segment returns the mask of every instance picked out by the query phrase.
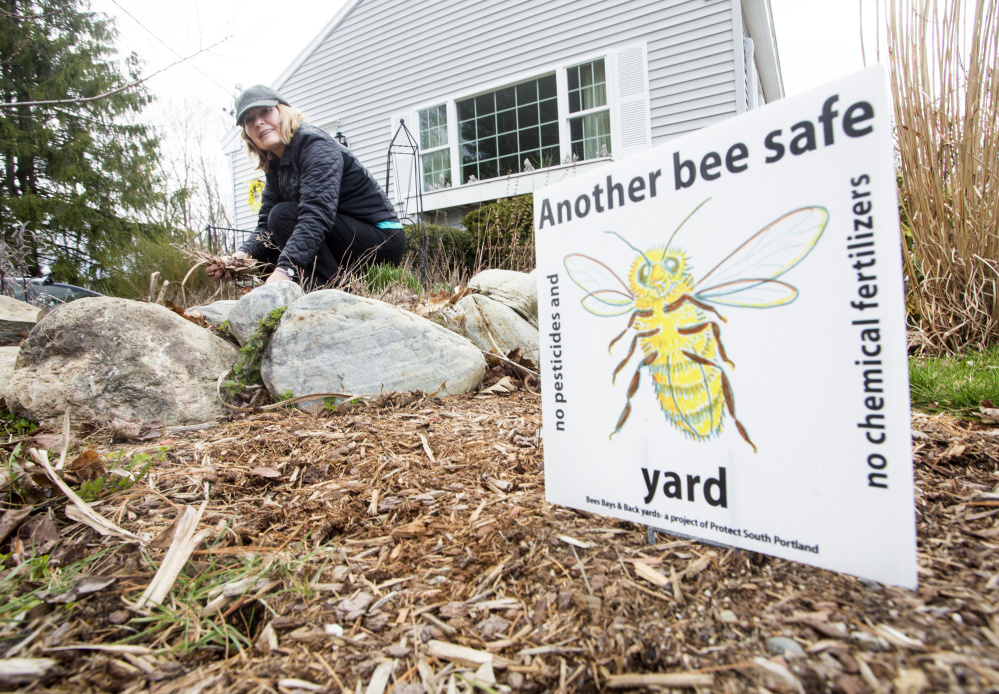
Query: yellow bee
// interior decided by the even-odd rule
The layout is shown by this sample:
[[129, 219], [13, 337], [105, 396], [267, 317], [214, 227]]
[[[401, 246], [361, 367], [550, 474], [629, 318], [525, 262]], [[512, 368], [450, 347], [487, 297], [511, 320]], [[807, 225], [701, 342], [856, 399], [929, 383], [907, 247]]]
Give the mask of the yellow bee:
[[672, 425], [694, 441], [706, 441], [722, 433], [726, 410], [744, 440], [757, 450], [742, 423], [736, 418], [733, 392], [722, 362], [733, 368], [722, 343], [719, 323], [707, 314], [727, 323], [715, 305], [749, 308], [766, 308], [790, 304], [799, 294], [794, 286], [777, 279], [804, 259], [819, 240], [828, 220], [828, 211], [821, 207], [807, 207], [788, 212], [750, 237], [695, 283], [687, 252], [671, 245], [676, 233], [707, 200], [681, 222], [666, 245], [642, 252], [614, 231], [609, 231], [638, 253], [625, 283], [602, 262], [581, 254], [569, 254], [563, 260], [571, 279], [587, 293], [580, 302], [588, 312], [605, 318], [632, 312], [627, 327], [609, 344], [609, 351], [632, 328], [635, 332], [627, 355], [613, 371], [612, 382], [632, 357], [639, 342], [644, 356], [636, 369], [627, 392], [627, 401], [611, 436], [621, 430], [631, 412], [630, 402], [639, 387], [641, 368], [649, 368], [659, 403]]

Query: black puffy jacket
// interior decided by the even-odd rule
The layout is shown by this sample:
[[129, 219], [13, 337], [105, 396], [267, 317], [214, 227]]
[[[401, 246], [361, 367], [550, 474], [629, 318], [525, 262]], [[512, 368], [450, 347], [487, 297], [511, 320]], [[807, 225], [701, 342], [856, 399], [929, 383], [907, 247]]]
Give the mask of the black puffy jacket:
[[242, 245], [241, 250], [256, 258], [264, 257], [265, 253], [259, 234], [266, 231], [268, 216], [273, 206], [280, 202], [293, 202], [299, 205], [298, 223], [280, 255], [277, 267], [303, 269], [311, 266], [338, 212], [371, 224], [387, 221], [399, 221], [394, 206], [372, 176], [353, 154], [323, 130], [303, 123], [297, 131], [278, 162], [272, 163], [266, 177], [256, 233]]

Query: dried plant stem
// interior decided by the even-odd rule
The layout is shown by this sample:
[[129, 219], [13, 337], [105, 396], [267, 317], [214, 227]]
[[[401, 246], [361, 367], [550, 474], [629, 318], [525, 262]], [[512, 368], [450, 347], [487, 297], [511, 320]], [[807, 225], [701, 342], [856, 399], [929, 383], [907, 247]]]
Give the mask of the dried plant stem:
[[903, 260], [909, 281], [910, 305], [931, 349], [954, 351], [970, 347], [985, 347], [999, 336], [999, 290], [996, 260], [999, 255], [999, 89], [999, 30], [995, 0], [893, 0], [888, 7], [888, 40], [902, 180], [902, 206], [912, 233], [912, 247]]

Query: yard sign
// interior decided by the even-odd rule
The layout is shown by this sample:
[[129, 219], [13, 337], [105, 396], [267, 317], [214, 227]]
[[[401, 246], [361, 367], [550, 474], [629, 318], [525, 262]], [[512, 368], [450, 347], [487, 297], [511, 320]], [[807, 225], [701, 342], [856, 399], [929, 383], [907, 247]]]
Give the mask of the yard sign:
[[886, 71], [878, 66], [800, 96], [788, 98], [535, 193], [547, 500], [556, 503], [902, 586], [916, 587], [915, 525], [901, 251]]

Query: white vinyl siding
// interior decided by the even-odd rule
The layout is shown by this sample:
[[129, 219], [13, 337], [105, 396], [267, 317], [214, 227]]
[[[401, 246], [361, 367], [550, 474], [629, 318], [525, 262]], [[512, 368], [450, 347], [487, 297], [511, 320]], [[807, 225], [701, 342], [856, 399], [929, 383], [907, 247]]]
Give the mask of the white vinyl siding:
[[649, 42], [648, 53], [653, 142], [701, 128], [736, 114], [736, 86], [733, 20], [730, 4], [724, 0], [709, 2], [683, 2], [682, 20], [669, 31]]
[[[358, 0], [276, 88], [314, 123], [327, 123], [337, 116], [355, 154], [383, 186], [385, 182], [385, 165], [393, 115], [406, 113], [413, 136], [419, 137], [415, 111], [441, 103], [443, 99], [474, 95], [521, 80], [550, 74], [553, 69], [580, 63], [642, 44], [643, 90], [630, 110], [611, 110], [615, 147], [623, 136], [641, 144], [614, 149], [615, 158], [685, 132], [699, 128], [736, 113], [736, 60], [732, 0], [435, 0]], [[611, 91], [617, 89], [617, 62], [606, 64]], [[236, 183], [237, 210], [245, 205]], [[452, 172], [457, 168], [452, 149]], [[567, 148], [568, 132], [561, 137]]]
[[244, 147], [239, 150], [230, 154], [230, 159], [232, 164], [234, 197], [235, 203], [234, 228], [246, 231], [252, 231], [256, 229], [257, 223], [257, 212], [251, 209], [248, 202], [249, 183], [255, 179], [264, 180], [264, 172], [255, 169], [255, 162], [251, 163]]

